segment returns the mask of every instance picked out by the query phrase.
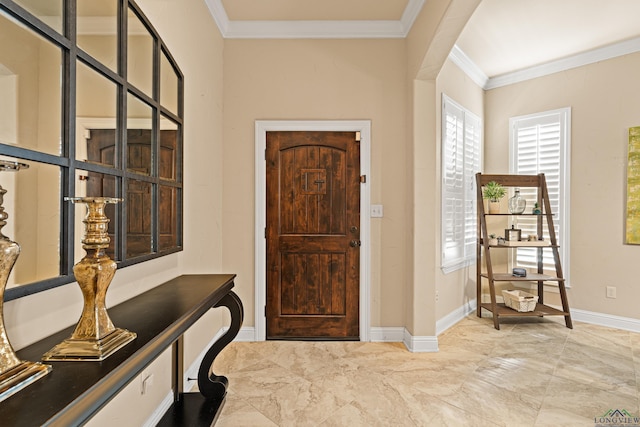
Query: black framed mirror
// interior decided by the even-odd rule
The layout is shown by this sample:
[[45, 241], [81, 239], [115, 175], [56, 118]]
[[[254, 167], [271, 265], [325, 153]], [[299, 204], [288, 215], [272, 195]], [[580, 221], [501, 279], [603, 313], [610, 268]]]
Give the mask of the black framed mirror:
[[133, 0], [0, 0], [0, 100], [0, 159], [26, 163], [30, 167], [17, 174], [0, 174], [0, 185], [7, 190], [3, 206], [9, 217], [3, 233], [21, 245], [21, 254], [14, 268], [5, 293], [5, 301], [75, 281], [71, 268], [84, 254], [82, 246], [84, 207], [64, 202], [64, 197], [93, 196], [120, 197], [126, 202], [108, 207], [110, 246], [107, 252], [120, 268], [182, 250], [182, 231], [183, 75], [160, 36]]

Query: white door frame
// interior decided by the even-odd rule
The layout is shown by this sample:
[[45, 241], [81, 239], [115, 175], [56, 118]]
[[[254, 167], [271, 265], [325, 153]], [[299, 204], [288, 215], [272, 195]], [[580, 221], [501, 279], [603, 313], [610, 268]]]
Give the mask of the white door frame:
[[266, 221], [266, 163], [265, 159], [266, 141], [266, 132], [271, 131], [349, 131], [360, 132], [360, 163], [361, 175], [366, 175], [366, 182], [361, 184], [360, 201], [360, 239], [362, 243], [360, 257], [359, 329], [360, 328], [360, 341], [370, 341], [370, 261], [371, 257], [370, 234], [370, 202], [371, 124], [370, 120], [328, 120], [326, 121], [255, 121], [255, 257], [254, 261], [255, 277], [255, 296], [254, 303], [255, 311], [254, 320], [256, 341], [264, 341], [266, 337], [266, 318], [265, 314], [266, 298], [266, 241], [265, 237]]

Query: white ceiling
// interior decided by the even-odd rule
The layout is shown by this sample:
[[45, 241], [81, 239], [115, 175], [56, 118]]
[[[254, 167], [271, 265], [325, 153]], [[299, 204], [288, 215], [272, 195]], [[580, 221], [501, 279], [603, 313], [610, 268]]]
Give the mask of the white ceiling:
[[457, 45], [487, 76], [492, 77], [577, 54], [640, 36], [640, 1], [636, 0], [483, 0], [474, 13], [458, 39]]
[[[640, 0], [483, 0], [465, 27], [452, 54], [453, 59], [469, 73], [474, 74], [478, 83], [488, 88], [526, 76], [529, 70], [536, 70], [538, 75], [640, 50]], [[426, 0], [205, 0], [224, 37], [229, 38], [403, 38], [408, 32]]]

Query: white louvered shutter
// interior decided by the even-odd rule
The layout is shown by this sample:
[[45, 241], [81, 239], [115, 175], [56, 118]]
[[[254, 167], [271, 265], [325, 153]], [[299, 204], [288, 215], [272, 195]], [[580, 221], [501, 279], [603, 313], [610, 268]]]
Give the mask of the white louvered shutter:
[[442, 232], [441, 240], [442, 252], [442, 266], [445, 272], [452, 271], [475, 259], [476, 221], [475, 173], [479, 171], [481, 151], [481, 120], [447, 97], [443, 95], [442, 130]]
[[[512, 118], [510, 122], [511, 132], [511, 157], [510, 172], [514, 174], [533, 175], [544, 173], [546, 179], [556, 235], [560, 246], [561, 260], [566, 269], [568, 238], [568, 227], [566, 223], [568, 204], [568, 161], [567, 157], [569, 140], [570, 109], [566, 108], [527, 116]], [[523, 248], [517, 250], [516, 264], [522, 267], [537, 268], [537, 250], [533, 248]], [[517, 227], [522, 229], [522, 235], [537, 234], [536, 218], [528, 216], [517, 217]], [[537, 199], [536, 188], [521, 188], [521, 195], [527, 199], [527, 213], [532, 208]], [[551, 250], [544, 250], [543, 255], [543, 263], [545, 270], [552, 272], [556, 270]], [[548, 230], [543, 226], [545, 240], [549, 239]]]

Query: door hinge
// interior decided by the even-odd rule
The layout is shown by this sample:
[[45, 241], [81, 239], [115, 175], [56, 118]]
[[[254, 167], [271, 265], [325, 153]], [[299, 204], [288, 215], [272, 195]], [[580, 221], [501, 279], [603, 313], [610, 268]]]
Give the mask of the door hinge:
[[356, 131], [355, 134], [355, 140], [356, 142], [360, 142], [361, 140], [361, 133], [360, 131]]
[[360, 183], [366, 183], [366, 175], [361, 175], [360, 178]]
[[267, 235], [267, 231], [265, 226], [264, 231], [264, 237], [266, 240]]
[[264, 316], [267, 317], [267, 308], [265, 304], [264, 309]]

